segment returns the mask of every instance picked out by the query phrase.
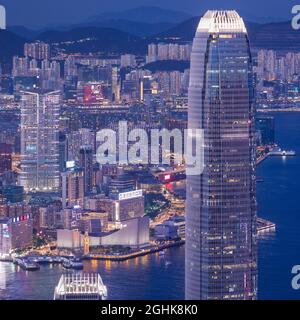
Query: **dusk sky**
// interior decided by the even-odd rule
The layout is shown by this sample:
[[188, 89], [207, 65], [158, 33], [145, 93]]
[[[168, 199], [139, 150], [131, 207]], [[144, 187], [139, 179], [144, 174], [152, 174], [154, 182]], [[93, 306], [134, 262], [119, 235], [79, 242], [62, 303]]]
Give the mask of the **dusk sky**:
[[228, 9], [233, 8], [239, 10], [242, 15], [247, 15], [247, 20], [259, 20], [256, 18], [268, 18], [271, 20], [286, 20], [290, 19], [292, 6], [296, 4], [300, 4], [299, 0], [268, 0], [264, 1], [258, 0], [187, 0], [111, 0], [108, 1], [104, 0], [53, 0], [49, 1], [33, 0], [0, 0], [0, 4], [5, 5], [7, 10], [8, 22], [9, 25], [43, 26], [48, 25], [75, 23], [81, 22], [94, 15], [107, 11], [120, 11], [133, 8], [140, 6], [158, 6], [163, 8], [177, 10], [186, 12], [192, 15], [199, 15], [205, 10], [210, 9]]

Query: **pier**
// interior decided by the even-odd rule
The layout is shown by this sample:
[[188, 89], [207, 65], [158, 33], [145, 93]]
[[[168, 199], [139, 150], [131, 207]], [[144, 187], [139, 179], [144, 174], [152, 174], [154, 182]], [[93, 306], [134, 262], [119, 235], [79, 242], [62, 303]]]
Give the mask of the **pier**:
[[115, 261], [119, 261], [119, 262], [144, 256], [150, 254], [156, 253], [172, 247], [185, 245], [185, 241], [181, 240], [180, 241], [176, 241], [171, 243], [160, 245], [149, 247], [151, 248], [142, 249], [138, 251], [127, 254], [121, 255], [110, 255], [92, 254], [88, 254], [90, 255], [84, 257], [84, 259], [91, 260], [98, 260]]

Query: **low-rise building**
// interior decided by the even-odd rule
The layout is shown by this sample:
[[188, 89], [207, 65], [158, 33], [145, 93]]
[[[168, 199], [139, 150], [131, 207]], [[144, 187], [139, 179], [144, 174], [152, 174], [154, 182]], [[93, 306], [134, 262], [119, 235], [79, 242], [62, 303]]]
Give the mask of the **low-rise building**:
[[[90, 247], [109, 246], [121, 246], [135, 248], [140, 248], [149, 245], [149, 218], [146, 216], [138, 218], [131, 219], [115, 225], [116, 229], [108, 232], [94, 232], [88, 233], [88, 241]], [[57, 245], [59, 249], [71, 249], [69, 250], [83, 249], [85, 241], [85, 234], [78, 229], [74, 230], [57, 230]]]
[[23, 215], [13, 218], [9, 218], [5, 217], [0, 219], [0, 256], [10, 254], [11, 250], [20, 249], [30, 246], [32, 244], [33, 228], [33, 223], [30, 215]]

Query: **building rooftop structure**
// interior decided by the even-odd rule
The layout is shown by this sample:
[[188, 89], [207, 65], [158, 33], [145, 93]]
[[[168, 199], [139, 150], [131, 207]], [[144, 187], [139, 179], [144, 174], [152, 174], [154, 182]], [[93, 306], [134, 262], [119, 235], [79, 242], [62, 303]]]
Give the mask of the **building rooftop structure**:
[[107, 297], [107, 287], [103, 283], [101, 276], [98, 274], [90, 274], [81, 273], [77, 274], [68, 274], [62, 275], [58, 284], [55, 290], [54, 296], [54, 300], [105, 300]]
[[228, 11], [211, 11], [211, 10], [206, 12], [206, 13], [200, 21], [197, 31], [198, 32], [218, 33], [223, 32], [240, 32], [247, 33], [247, 31], [243, 20], [236, 11], [232, 10]]

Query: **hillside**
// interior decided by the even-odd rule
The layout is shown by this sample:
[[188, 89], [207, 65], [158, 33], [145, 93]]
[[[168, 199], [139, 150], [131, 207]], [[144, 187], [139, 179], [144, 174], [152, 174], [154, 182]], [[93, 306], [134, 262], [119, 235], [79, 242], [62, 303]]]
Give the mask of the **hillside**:
[[186, 13], [178, 11], [165, 9], [153, 6], [143, 6], [123, 11], [115, 12], [106, 12], [95, 16], [90, 18], [87, 22], [99, 22], [105, 20], [126, 20], [138, 22], [152, 23], [152, 24], [164, 22], [174, 23], [178, 23], [188, 19], [190, 15]]
[[85, 28], [78, 28], [67, 31], [48, 31], [39, 35], [35, 40], [40, 40], [48, 43], [53, 44], [61, 49], [63, 49], [68, 53], [79, 52], [83, 53], [98, 52], [102, 52], [106, 53], [113, 52], [119, 53], [128, 52], [145, 53], [146, 47], [141, 38], [119, 30], [108, 28], [87, 27]]
[[[259, 49], [263, 48], [268, 49], [272, 49], [280, 51], [300, 51], [300, 31], [293, 30], [291, 26], [291, 21], [286, 22], [259, 24], [250, 22], [246, 22], [246, 25], [251, 43], [252, 47], [255, 49]], [[149, 38], [153, 41], [169, 41], [174, 39], [178, 39], [182, 41], [192, 41], [197, 28], [200, 17], [194, 17], [166, 31], [161, 32]]]

